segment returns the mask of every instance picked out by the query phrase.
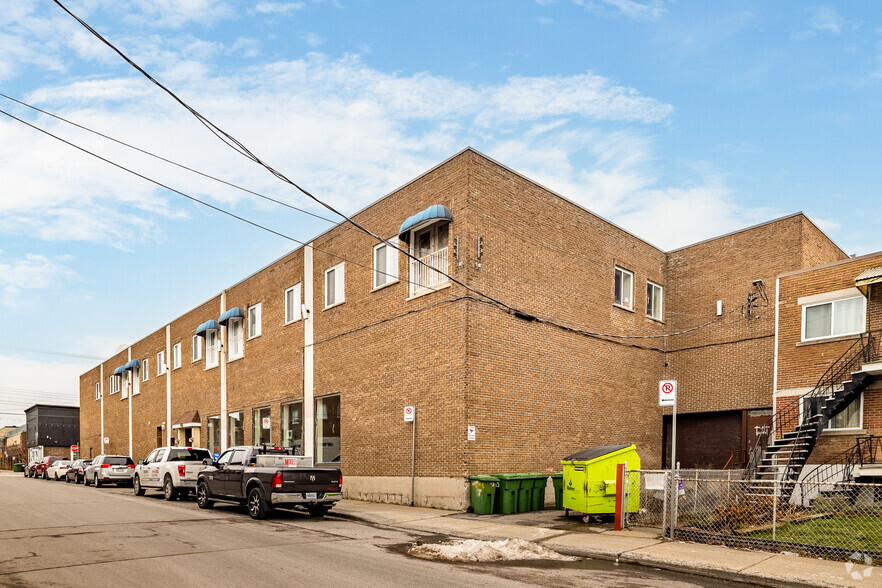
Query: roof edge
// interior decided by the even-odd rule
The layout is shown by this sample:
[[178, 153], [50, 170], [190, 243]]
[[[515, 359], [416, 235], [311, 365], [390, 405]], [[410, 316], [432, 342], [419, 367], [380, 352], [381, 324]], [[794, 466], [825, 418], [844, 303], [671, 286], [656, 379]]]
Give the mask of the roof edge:
[[777, 278], [782, 278], [828, 268], [837, 266], [874, 257], [878, 257], [882, 258], [882, 251], [879, 251], [858, 256], [850, 257], [849, 258], [828, 263], [783, 273], [778, 275]]

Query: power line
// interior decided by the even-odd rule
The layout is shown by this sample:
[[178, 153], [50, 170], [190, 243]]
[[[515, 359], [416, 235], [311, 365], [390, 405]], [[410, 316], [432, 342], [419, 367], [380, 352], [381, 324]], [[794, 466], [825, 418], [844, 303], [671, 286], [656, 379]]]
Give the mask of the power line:
[[7, 95], [0, 91], [0, 96], [14, 102], [83, 130], [154, 158], [209, 179], [269, 201], [336, 225], [340, 223], [309, 211], [259, 193], [231, 182], [216, 177], [161, 156], [85, 126]]
[[167, 94], [189, 112], [215, 136], [235, 151], [263, 167], [280, 180], [292, 186], [305, 195], [355, 227], [378, 241], [396, 249], [407, 257], [429, 269], [447, 277], [450, 282], [454, 283], [500, 307], [516, 317], [532, 321], [536, 321], [574, 332], [582, 332], [593, 336], [623, 339], [638, 339], [663, 338], [688, 333], [713, 324], [717, 319], [696, 327], [687, 329], [674, 333], [644, 336], [636, 336], [604, 334], [578, 329], [547, 319], [542, 319], [524, 311], [515, 308], [454, 278], [448, 274], [428, 265], [421, 259], [376, 234], [314, 195], [262, 160], [237, 139], [214, 123], [191, 106], [160, 82], [87, 23], [68, 9], [58, 0], [53, 0], [56, 4], [136, 70]]
[[0, 348], [4, 349], [50, 355], [54, 355], [77, 358], [99, 360], [104, 359], [101, 357], [93, 356], [46, 350], [31, 348], [26, 348], [4, 345], [0, 345]]

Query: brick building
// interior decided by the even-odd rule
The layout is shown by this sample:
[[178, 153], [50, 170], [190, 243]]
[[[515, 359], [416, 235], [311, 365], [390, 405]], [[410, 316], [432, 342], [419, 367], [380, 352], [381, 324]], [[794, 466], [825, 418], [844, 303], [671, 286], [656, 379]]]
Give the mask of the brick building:
[[764, 300], [774, 300], [776, 275], [848, 257], [800, 213], [667, 253], [469, 148], [354, 215], [358, 222], [424, 260], [423, 266], [347, 225], [338, 225], [174, 320], [81, 376], [81, 452], [86, 456], [104, 451], [130, 454], [137, 460], [168, 439], [219, 450], [231, 444], [261, 442], [298, 446], [319, 463], [338, 463], [344, 472], [348, 497], [410, 503], [411, 424], [403, 421], [403, 407], [416, 407], [416, 503], [426, 505], [464, 507], [467, 475], [500, 471], [557, 471], [560, 457], [592, 445], [634, 441], [646, 468], [663, 464], [665, 412], [656, 405], [660, 378], [680, 381], [679, 456], [685, 465], [724, 464], [736, 450], [748, 448], [750, 419], [771, 411], [775, 316]]
[[879, 339], [882, 334], [882, 253], [875, 253], [781, 274], [779, 278], [777, 309], [778, 316], [775, 391], [776, 416], [779, 422], [777, 437], [784, 431], [796, 431], [796, 426], [814, 423], [811, 418], [821, 416], [816, 425], [806, 431], [803, 446], [809, 449], [804, 468], [792, 474], [805, 480], [821, 464], [841, 461], [844, 454], [855, 449], [859, 439], [882, 435], [882, 356]]

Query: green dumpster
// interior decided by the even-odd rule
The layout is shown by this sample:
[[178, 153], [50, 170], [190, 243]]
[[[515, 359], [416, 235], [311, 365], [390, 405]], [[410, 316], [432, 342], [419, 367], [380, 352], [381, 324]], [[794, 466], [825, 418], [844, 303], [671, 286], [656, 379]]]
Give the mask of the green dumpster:
[[531, 511], [533, 488], [533, 476], [530, 474], [512, 474], [518, 477], [520, 481], [518, 492], [517, 511], [519, 513]]
[[16, 463], [12, 465], [14, 466], [12, 471], [16, 473], [20, 473], [23, 471], [24, 465], [23, 463]]
[[499, 480], [499, 486], [496, 492], [496, 498], [494, 512], [504, 514], [513, 514], [517, 512], [518, 508], [518, 497], [521, 480], [517, 474], [498, 474], [494, 476]]
[[[587, 449], [564, 458], [561, 462], [563, 466], [563, 508], [587, 514], [614, 514], [615, 508], [617, 466], [624, 462], [630, 470], [640, 470], [640, 459], [633, 444], [600, 446]], [[627, 512], [637, 512], [639, 508], [640, 484], [638, 475], [631, 475], [626, 482], [629, 486], [629, 500], [626, 506]]]
[[548, 479], [548, 474], [534, 473], [536, 474], [531, 474], [533, 477], [533, 482], [532, 497], [531, 510], [536, 511], [544, 509], [545, 491]]
[[550, 474], [551, 480], [554, 488], [555, 500], [555, 510], [563, 510], [563, 499], [562, 495], [563, 483], [563, 472]]
[[492, 514], [494, 510], [494, 504], [497, 487], [499, 486], [499, 478], [487, 475], [470, 476], [471, 486], [471, 506], [475, 514]]

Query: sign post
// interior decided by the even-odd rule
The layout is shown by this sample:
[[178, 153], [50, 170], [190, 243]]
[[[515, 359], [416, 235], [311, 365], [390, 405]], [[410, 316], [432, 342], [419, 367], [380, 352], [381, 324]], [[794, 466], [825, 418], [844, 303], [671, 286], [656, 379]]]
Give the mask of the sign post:
[[659, 383], [659, 406], [672, 406], [672, 422], [671, 437], [672, 441], [671, 462], [671, 503], [672, 513], [670, 529], [670, 538], [674, 539], [674, 533], [676, 517], [676, 505], [677, 501], [676, 494], [678, 491], [678, 484], [676, 472], [677, 468], [676, 453], [676, 434], [677, 404], [677, 380], [661, 380]]
[[414, 497], [415, 499], [415, 408], [412, 406], [404, 406], [404, 422], [412, 422], [412, 457], [411, 480], [411, 506], [414, 506], [415, 502]]

